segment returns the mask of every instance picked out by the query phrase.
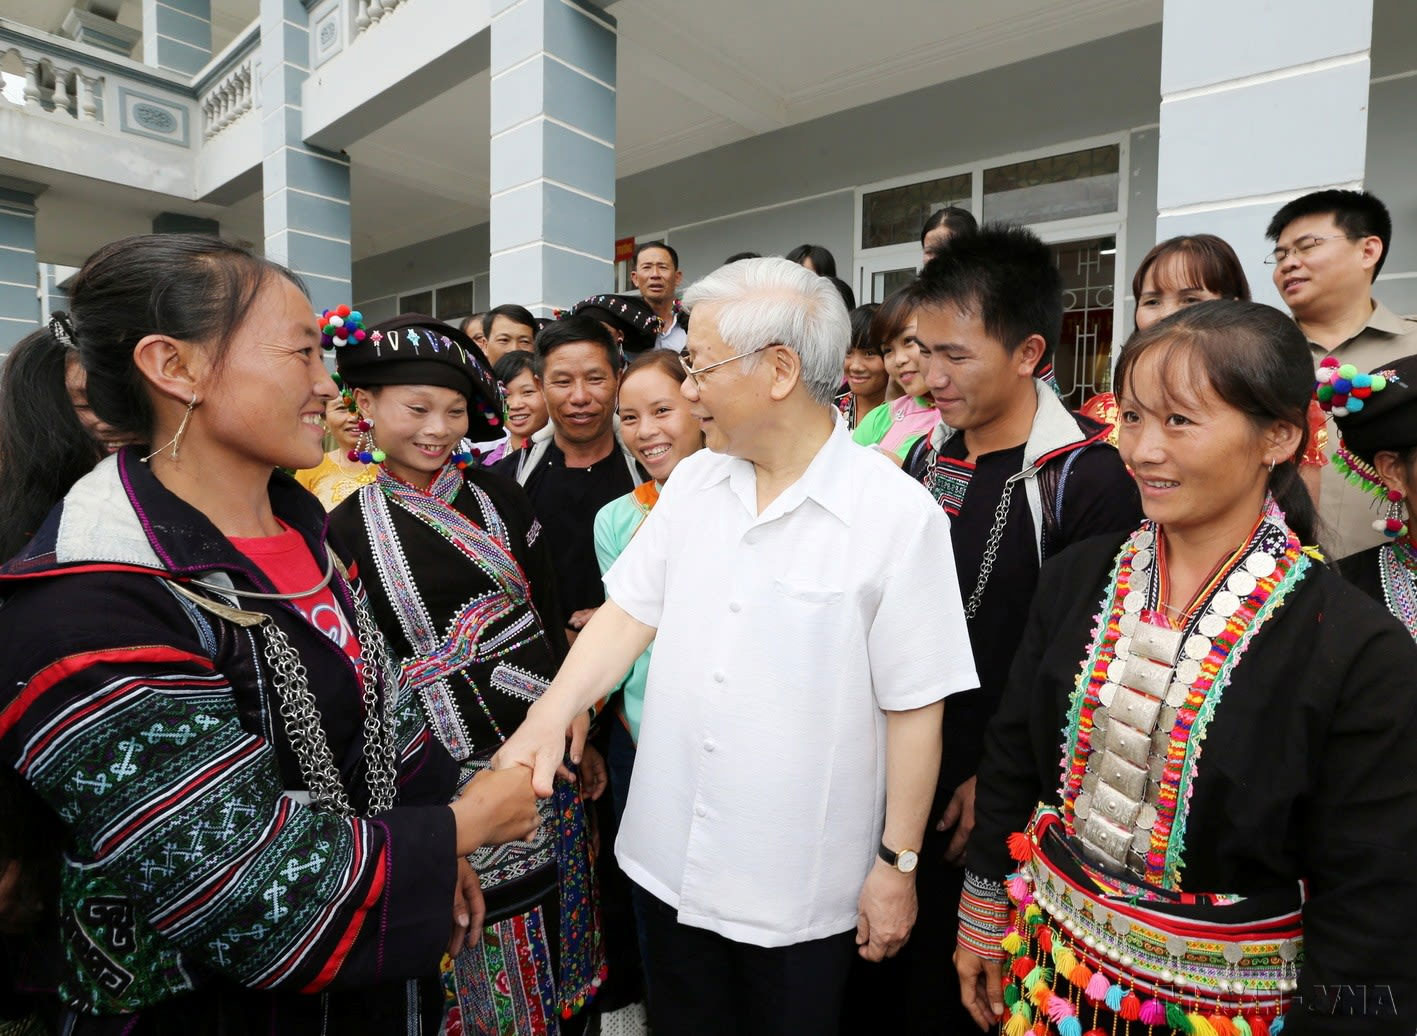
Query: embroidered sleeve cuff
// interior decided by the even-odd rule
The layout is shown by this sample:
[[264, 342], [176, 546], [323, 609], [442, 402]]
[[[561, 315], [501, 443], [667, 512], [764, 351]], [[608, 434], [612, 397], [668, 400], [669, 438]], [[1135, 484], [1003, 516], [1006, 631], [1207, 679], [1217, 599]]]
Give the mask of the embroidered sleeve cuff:
[[984, 959], [1002, 961], [1006, 955], [1000, 942], [1008, 931], [1010, 906], [1003, 884], [982, 878], [970, 871], [966, 871], [964, 886], [960, 897], [958, 943]]

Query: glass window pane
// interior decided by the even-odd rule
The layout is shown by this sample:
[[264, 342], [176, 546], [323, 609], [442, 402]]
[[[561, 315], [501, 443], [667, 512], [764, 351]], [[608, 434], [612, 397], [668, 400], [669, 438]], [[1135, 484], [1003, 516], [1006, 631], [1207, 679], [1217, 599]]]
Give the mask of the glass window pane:
[[473, 311], [473, 283], [469, 281], [458, 284], [441, 287], [436, 290], [436, 310], [434, 315], [441, 320], [449, 320], [469, 316]]
[[1120, 145], [1107, 145], [985, 169], [983, 184], [983, 211], [985, 220], [1029, 224], [1117, 211], [1118, 206]]
[[1116, 238], [1110, 236], [1049, 245], [1062, 274], [1064, 307], [1063, 322], [1054, 364], [1060, 392], [1069, 408], [1076, 409], [1095, 393], [1109, 390], [1114, 324]]
[[953, 205], [971, 211], [972, 176], [969, 172], [947, 177], [873, 192], [863, 196], [862, 235], [862, 248], [918, 242], [924, 221], [936, 210]]
[[896, 291], [912, 282], [916, 275], [916, 269], [912, 267], [898, 269], [879, 271], [872, 274], [871, 293], [870, 302], [882, 302]]
[[431, 289], [413, 294], [400, 296], [399, 301], [399, 313], [416, 313], [431, 314], [433, 307], [433, 293]]

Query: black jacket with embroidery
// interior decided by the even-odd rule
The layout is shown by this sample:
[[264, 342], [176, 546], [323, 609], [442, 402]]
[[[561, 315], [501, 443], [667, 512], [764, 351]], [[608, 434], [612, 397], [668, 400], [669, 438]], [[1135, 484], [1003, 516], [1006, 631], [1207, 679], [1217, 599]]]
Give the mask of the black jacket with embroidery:
[[[194, 1031], [290, 1031], [341, 1017], [371, 1033], [407, 1023], [406, 979], [435, 975], [449, 935], [456, 866], [454, 819], [446, 805], [454, 793], [456, 766], [430, 734], [412, 696], [400, 695], [396, 807], [374, 819], [347, 819], [300, 803], [304, 783], [286, 733], [263, 634], [194, 604], [173, 586], [196, 578], [269, 593], [271, 582], [197, 511], [165, 489], [127, 448], [78, 482], [20, 555], [1, 568], [0, 760], [23, 776], [61, 820], [67, 837], [59, 909], [64, 958], [59, 994], [79, 1015], [77, 1031], [108, 1031], [140, 1014]], [[300, 657], [334, 761], [356, 812], [367, 806], [360, 678], [346, 653], [288, 603], [242, 597], [236, 607], [268, 616]], [[269, 484], [274, 513], [303, 536], [316, 560], [325, 561], [325, 515], [316, 500], [279, 471]], [[350, 628], [356, 628], [355, 597], [363, 592], [336, 572], [331, 588]]]

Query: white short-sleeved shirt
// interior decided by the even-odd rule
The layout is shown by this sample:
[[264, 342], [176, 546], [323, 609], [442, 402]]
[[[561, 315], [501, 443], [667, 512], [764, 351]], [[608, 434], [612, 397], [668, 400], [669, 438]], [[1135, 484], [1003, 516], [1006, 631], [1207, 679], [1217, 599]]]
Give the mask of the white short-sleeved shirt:
[[678, 911], [679, 920], [755, 946], [784, 946], [837, 934], [856, 926], [858, 894], [876, 855], [885, 816], [885, 710], [908, 711], [977, 685], [953, 560], [947, 517], [926, 491], [875, 452], [854, 444], [841, 418], [803, 476], [758, 516], [755, 471], [748, 461], [703, 451], [681, 462], [640, 530], [605, 578], [608, 596], [633, 617], [657, 630], [628, 805], [615, 851], [629, 877]]

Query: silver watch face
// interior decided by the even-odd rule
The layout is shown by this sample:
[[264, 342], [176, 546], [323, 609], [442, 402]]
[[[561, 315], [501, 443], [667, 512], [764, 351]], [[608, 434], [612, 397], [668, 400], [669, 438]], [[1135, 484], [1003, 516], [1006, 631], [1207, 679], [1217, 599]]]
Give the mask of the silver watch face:
[[896, 865], [898, 870], [903, 873], [909, 873], [914, 871], [918, 864], [918, 855], [914, 850], [901, 850], [897, 855], [897, 861]]

